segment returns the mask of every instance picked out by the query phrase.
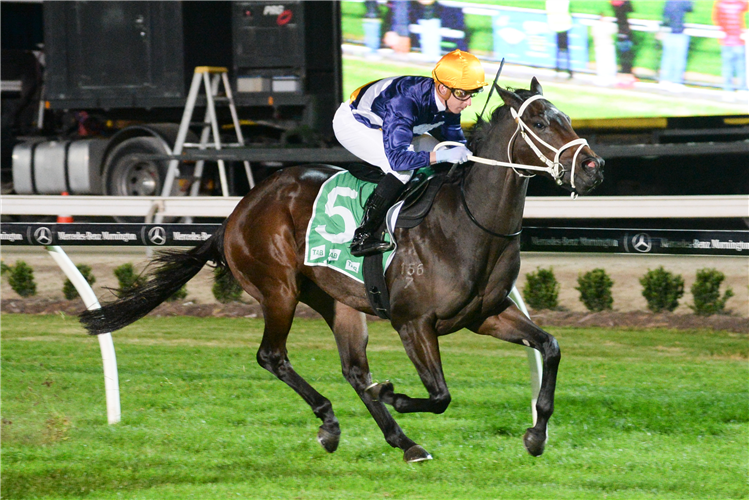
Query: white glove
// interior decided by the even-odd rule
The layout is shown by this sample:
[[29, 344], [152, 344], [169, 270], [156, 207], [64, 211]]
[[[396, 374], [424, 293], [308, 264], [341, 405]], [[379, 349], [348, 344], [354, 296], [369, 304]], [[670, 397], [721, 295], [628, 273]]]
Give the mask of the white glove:
[[461, 164], [467, 161], [469, 155], [472, 155], [472, 152], [464, 146], [460, 145], [450, 149], [441, 149], [436, 152], [436, 163], [454, 163]]

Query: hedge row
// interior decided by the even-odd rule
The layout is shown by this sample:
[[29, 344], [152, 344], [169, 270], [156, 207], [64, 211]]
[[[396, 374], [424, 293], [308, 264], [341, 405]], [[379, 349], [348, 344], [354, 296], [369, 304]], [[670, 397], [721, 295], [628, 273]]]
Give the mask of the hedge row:
[[[650, 270], [639, 279], [648, 309], [655, 313], [676, 310], [684, 293], [684, 283], [681, 275], [675, 275], [661, 266], [654, 270]], [[689, 305], [695, 314], [705, 316], [724, 313], [726, 301], [734, 295], [729, 286], [721, 297], [720, 288], [725, 278], [723, 273], [713, 268], [705, 268], [697, 271], [695, 283], [691, 287], [694, 305]], [[527, 273], [522, 295], [528, 306], [536, 310], [554, 310], [559, 308], [558, 298], [561, 287], [554, 275], [553, 268], [546, 269], [538, 268], [535, 272]], [[614, 283], [604, 269], [597, 268], [578, 276], [576, 289], [580, 294], [580, 300], [588, 310], [595, 312], [612, 309], [614, 300], [611, 291]], [[11, 288], [22, 297], [36, 296], [36, 285], [32, 268], [20, 259], [12, 267], [1, 262], [0, 269], [3, 275], [7, 275]], [[212, 294], [220, 303], [240, 301], [242, 289], [230, 273], [215, 269]], [[141, 274], [136, 273], [134, 266], [129, 262], [118, 267], [113, 271], [119, 282], [118, 294], [143, 286], [147, 279]], [[78, 292], [67, 278], [62, 288], [65, 299], [72, 300], [78, 297]], [[90, 285], [96, 281], [90, 267], [86, 265], [77, 265], [79, 270]], [[167, 300], [173, 301], [184, 299], [188, 293], [184, 286]]]
[[[11, 288], [21, 297], [28, 297], [36, 295], [36, 286], [33, 269], [24, 261], [20, 260], [11, 266], [0, 262], [0, 269], [3, 276], [7, 276]], [[212, 289], [214, 297], [221, 303], [240, 301], [242, 290], [240, 286], [229, 272], [222, 273], [218, 268], [214, 273], [214, 283]], [[114, 274], [118, 280], [119, 286], [114, 292], [118, 296], [128, 291], [146, 285], [146, 277], [136, 271], [132, 263], [126, 263], [114, 269]], [[70, 280], [66, 279], [62, 287], [63, 294], [67, 300], [75, 299], [80, 295]], [[91, 267], [84, 264], [76, 266], [89, 285], [94, 284], [97, 279], [93, 276]], [[186, 287], [183, 287], [166, 300], [171, 301], [181, 300], [187, 297], [188, 293]]]
[[[648, 309], [656, 313], [666, 311], [671, 312], [677, 308], [684, 293], [684, 283], [681, 275], [675, 275], [661, 266], [654, 270], [650, 270], [639, 279], [642, 288], [642, 294], [647, 302]], [[698, 315], [707, 316], [725, 312], [725, 305], [728, 299], [734, 295], [732, 290], [729, 286], [721, 296], [720, 287], [725, 278], [723, 273], [713, 268], [705, 268], [697, 271], [696, 280], [691, 289], [694, 304], [688, 306]], [[558, 298], [560, 286], [555, 277], [552, 268], [547, 269], [537, 268], [536, 272], [526, 273], [526, 281], [523, 291], [523, 298], [530, 307], [537, 310], [551, 310], [558, 309]], [[604, 269], [597, 268], [584, 274], [580, 274], [577, 279], [580, 300], [588, 310], [595, 312], [613, 309], [613, 299], [611, 289], [614, 283]]]

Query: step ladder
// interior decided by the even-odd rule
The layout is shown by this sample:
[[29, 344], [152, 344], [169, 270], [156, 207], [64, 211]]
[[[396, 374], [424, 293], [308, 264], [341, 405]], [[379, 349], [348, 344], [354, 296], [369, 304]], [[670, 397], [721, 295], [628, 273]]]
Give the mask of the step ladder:
[[[210, 149], [221, 150], [224, 146], [231, 147], [240, 147], [245, 145], [238, 118], [228, 77], [228, 70], [223, 67], [200, 66], [195, 68], [194, 74], [172, 154], [179, 157], [185, 148]], [[237, 142], [233, 143], [222, 144], [216, 114], [216, 103], [228, 104], [236, 134]], [[171, 196], [174, 180], [180, 176], [179, 168], [180, 159], [177, 158], [170, 160], [161, 196]], [[192, 118], [201, 87], [205, 89], [206, 110], [203, 121], [198, 123], [193, 123]], [[196, 164], [190, 188], [190, 196], [198, 196], [205, 160], [198, 160]], [[218, 159], [217, 163], [219, 172], [222, 196], [226, 197], [230, 195], [228, 185], [224, 160]], [[199, 144], [185, 143], [186, 137], [191, 125], [202, 126]], [[255, 185], [250, 166], [249, 161], [244, 161], [244, 166], [250, 189]], [[223, 95], [219, 94], [219, 85], [223, 83]]]

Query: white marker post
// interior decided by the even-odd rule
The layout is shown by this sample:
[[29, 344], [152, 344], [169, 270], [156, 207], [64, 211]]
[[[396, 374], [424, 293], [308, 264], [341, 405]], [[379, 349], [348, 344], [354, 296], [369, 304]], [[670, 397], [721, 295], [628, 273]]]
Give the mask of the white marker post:
[[[105, 381], [105, 387], [108, 423], [115, 424], [121, 421], [121, 413], [118, 378], [118, 373], [114, 348], [111, 333], [97, 335], [99, 341], [102, 357]], [[45, 246], [48, 252], [75, 287], [88, 310], [93, 310], [101, 307], [92, 289], [80, 272], [61, 247], [57, 246]]]
[[[541, 355], [539, 351], [530, 347], [526, 347], [530, 371], [532, 394], [532, 407], [533, 425], [535, 426], [537, 419], [537, 413], [536, 406], [541, 384], [541, 380], [543, 373], [543, 363]], [[509, 296], [522, 312], [530, 319], [528, 311], [521, 296], [516, 287], [513, 286]]]

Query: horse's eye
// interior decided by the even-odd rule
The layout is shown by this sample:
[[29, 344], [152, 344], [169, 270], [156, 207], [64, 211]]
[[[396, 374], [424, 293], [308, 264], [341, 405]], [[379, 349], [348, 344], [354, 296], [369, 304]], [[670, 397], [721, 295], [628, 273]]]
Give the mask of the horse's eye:
[[546, 126], [543, 122], [537, 121], [539, 122], [534, 122], [533, 125], [537, 130], [543, 130], [547, 127]]

